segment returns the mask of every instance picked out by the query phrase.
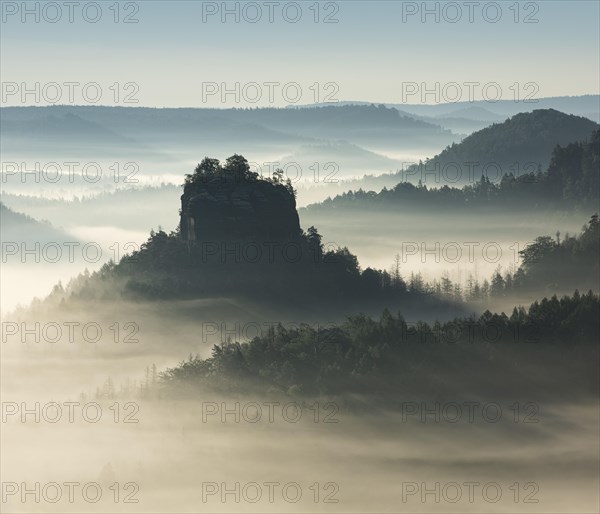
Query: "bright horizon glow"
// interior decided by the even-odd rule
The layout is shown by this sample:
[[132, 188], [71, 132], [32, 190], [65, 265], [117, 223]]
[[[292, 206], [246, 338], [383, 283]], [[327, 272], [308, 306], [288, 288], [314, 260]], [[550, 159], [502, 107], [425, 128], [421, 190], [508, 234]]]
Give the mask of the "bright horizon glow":
[[[483, 12], [473, 11], [473, 23], [469, 23], [466, 9], [457, 23], [446, 21], [456, 14], [439, 6], [439, 23], [432, 13], [423, 22], [419, 14], [409, 15], [407, 6], [423, 4], [434, 10], [440, 2], [373, 2], [351, 1], [323, 3], [316, 14], [312, 3], [303, 3], [302, 16], [297, 23], [285, 22], [282, 12], [273, 14], [273, 23], [269, 23], [266, 10], [256, 24], [244, 20], [252, 16], [242, 2], [139, 2], [135, 15], [121, 8], [119, 24], [114, 22], [115, 13], [106, 6], [98, 23], [85, 22], [78, 10], [69, 24], [66, 11], [56, 24], [44, 21], [55, 14], [41, 11], [39, 24], [31, 14], [23, 24], [20, 15], [3, 13], [1, 43], [2, 83], [24, 84], [31, 89], [38, 82], [41, 89], [49, 83], [99, 84], [103, 96], [97, 104], [160, 107], [280, 107], [311, 104], [330, 100], [406, 104], [438, 104], [456, 96], [452, 82], [462, 87], [459, 100], [469, 101], [469, 82], [477, 83], [473, 90], [473, 100], [485, 100], [484, 87], [490, 99], [541, 98], [597, 94], [600, 89], [600, 36], [598, 32], [599, 3], [583, 1], [549, 1], [521, 3], [517, 13], [512, 2], [505, 2], [497, 23], [485, 21]], [[52, 92], [39, 98], [4, 95], [1, 105], [48, 105]], [[239, 11], [239, 24], [233, 13], [222, 23], [220, 15], [201, 11], [214, 3]], [[406, 96], [406, 86], [412, 83], [430, 90], [447, 88], [446, 95], [422, 97], [420, 92]], [[79, 92], [70, 102], [66, 90], [58, 103], [91, 105]], [[138, 103], [124, 104], [127, 93]], [[295, 102], [297, 87], [289, 84], [298, 84], [302, 96]], [[268, 83], [278, 83], [270, 97]], [[128, 15], [139, 23], [121, 22]], [[492, 20], [494, 13], [488, 7], [487, 18]], [[326, 17], [338, 23], [324, 23]], [[251, 83], [259, 84], [260, 92]]]

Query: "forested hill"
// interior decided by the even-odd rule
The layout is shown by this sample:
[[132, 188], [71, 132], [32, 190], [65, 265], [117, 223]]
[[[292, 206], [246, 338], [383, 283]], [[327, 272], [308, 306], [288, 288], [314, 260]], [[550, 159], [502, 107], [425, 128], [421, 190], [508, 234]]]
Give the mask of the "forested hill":
[[235, 154], [222, 163], [218, 159], [206, 157], [185, 180], [184, 193], [181, 197], [180, 226], [174, 232], [152, 231], [148, 240], [136, 251], [123, 257], [118, 263], [111, 261], [91, 275], [82, 275], [70, 282], [66, 289], [57, 291], [48, 298], [49, 302], [126, 299], [138, 302], [145, 301], [188, 300], [210, 298], [228, 298], [300, 312], [326, 314], [337, 319], [348, 312], [374, 312], [391, 305], [414, 315], [417, 309], [431, 315], [447, 317], [462, 312], [465, 308], [452, 300], [436, 298], [424, 291], [409, 291], [399, 274], [370, 268], [362, 269], [356, 256], [345, 247], [326, 246], [316, 228], [301, 229], [295, 205], [295, 193], [290, 180], [283, 181], [283, 170], [275, 170], [273, 177], [265, 178], [252, 171], [245, 157]]
[[[427, 169], [434, 169], [438, 165], [442, 168], [449, 165], [456, 165], [466, 168], [465, 163], [480, 163], [478, 176], [486, 165], [496, 165], [505, 173], [521, 174], [525, 172], [535, 171], [539, 168], [545, 170], [549, 164], [552, 151], [556, 145], [566, 145], [575, 141], [583, 141], [589, 138], [590, 134], [599, 128], [598, 124], [586, 118], [562, 113], [553, 109], [545, 109], [516, 115], [501, 123], [497, 123], [476, 132], [467, 137], [460, 143], [454, 143], [432, 159], [427, 162]], [[463, 179], [468, 178], [463, 174]]]
[[314, 142], [320, 139], [345, 140], [359, 145], [366, 141], [386, 139], [398, 146], [408, 141], [424, 141], [437, 145], [444, 145], [455, 140], [456, 135], [434, 123], [416, 119], [394, 109], [372, 105], [327, 106], [316, 108], [257, 108], [253, 109], [233, 108], [228, 109], [168, 108], [133, 108], [98, 106], [56, 106], [44, 107], [2, 107], [2, 134], [12, 145], [32, 131], [37, 135], [48, 137], [59, 131], [81, 139], [104, 138], [107, 143], [133, 144], [133, 140], [146, 144], [151, 144], [157, 141], [181, 144], [183, 140], [197, 142], [198, 135], [218, 142], [221, 138], [238, 139], [248, 137], [256, 143], [261, 141], [269, 145], [285, 142], [303, 143]]
[[[491, 376], [497, 369], [488, 367], [497, 345], [519, 346], [521, 353], [534, 345], [545, 343], [563, 344], [569, 341], [571, 352], [575, 343], [597, 344], [599, 334], [597, 321], [600, 305], [598, 296], [590, 292], [583, 295], [577, 292], [572, 296], [546, 298], [532, 304], [529, 309], [515, 308], [510, 316], [487, 311], [478, 318], [458, 318], [445, 324], [407, 323], [402, 315], [394, 316], [386, 309], [378, 321], [363, 315], [349, 317], [344, 325], [313, 329], [308, 325], [286, 329], [281, 324], [249, 342], [228, 342], [214, 347], [211, 358], [194, 357], [161, 374], [163, 385], [197, 391], [201, 389], [279, 391], [290, 394], [311, 394], [370, 393], [379, 396], [389, 394], [397, 395], [399, 384], [405, 390], [410, 380], [423, 374], [422, 360], [426, 360], [428, 369], [437, 368], [443, 373], [456, 365], [449, 357], [448, 348], [460, 351], [461, 383], [467, 375], [465, 369], [478, 369]], [[440, 394], [446, 394], [452, 385], [445, 383], [440, 389]], [[476, 345], [482, 345], [482, 356], [478, 357]], [[504, 380], [498, 379], [504, 390], [507, 386]], [[421, 388], [431, 386], [421, 382]], [[510, 365], [516, 366], [516, 358]]]
[[433, 209], [471, 207], [480, 205], [529, 209], [539, 207], [582, 208], [597, 210], [600, 192], [600, 129], [586, 136], [587, 141], [571, 143], [564, 146], [556, 146], [550, 155], [550, 164], [546, 172], [539, 171], [515, 175], [511, 173], [494, 182], [484, 175], [472, 185], [466, 185], [461, 188], [448, 186], [430, 187], [421, 183], [417, 185], [407, 182], [401, 182], [391, 189], [385, 188], [378, 193], [371, 191], [351, 191], [305, 208], [311, 211], [318, 212], [331, 209], [345, 209], [362, 207], [390, 209], [405, 206]]
[[67, 234], [60, 229], [56, 228], [49, 223], [44, 221], [39, 221], [23, 213], [17, 212], [9, 208], [0, 201], [0, 238], [6, 248], [3, 247], [3, 252], [9, 250], [14, 245], [24, 242], [38, 243], [42, 244], [50, 242], [57, 243], [68, 240], [75, 241], [74, 237]]

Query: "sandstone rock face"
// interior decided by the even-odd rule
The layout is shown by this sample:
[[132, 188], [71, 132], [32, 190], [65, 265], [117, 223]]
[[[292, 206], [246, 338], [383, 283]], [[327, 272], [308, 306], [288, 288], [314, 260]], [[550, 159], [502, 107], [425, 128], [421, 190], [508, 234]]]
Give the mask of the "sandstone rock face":
[[189, 241], [205, 242], [230, 240], [243, 241], [287, 241], [297, 239], [301, 233], [294, 195], [290, 189], [282, 184], [260, 179], [234, 178], [224, 175], [207, 177], [195, 182], [186, 184], [181, 199], [181, 217], [180, 226], [182, 238]]

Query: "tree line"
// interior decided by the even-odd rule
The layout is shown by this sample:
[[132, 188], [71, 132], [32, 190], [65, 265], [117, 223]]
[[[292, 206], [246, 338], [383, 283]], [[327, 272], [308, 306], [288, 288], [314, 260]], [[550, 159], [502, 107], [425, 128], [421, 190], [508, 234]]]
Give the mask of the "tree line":
[[573, 295], [560, 298], [553, 296], [534, 303], [527, 309], [516, 306], [510, 316], [504, 313], [496, 314], [487, 311], [478, 317], [473, 316], [430, 325], [422, 321], [408, 322], [400, 313], [395, 316], [386, 309], [378, 320], [364, 315], [351, 316], [340, 326], [315, 327], [310, 325], [288, 328], [280, 324], [248, 342], [228, 341], [214, 346], [211, 357], [205, 359], [195, 356], [159, 374], [161, 383], [167, 386], [224, 390], [243, 390], [247, 387], [256, 387], [262, 390], [278, 390], [289, 394], [304, 393], [334, 393], [342, 391], [360, 390], [370, 378], [396, 381], [407, 350], [431, 345], [512, 344], [521, 345], [544, 344], [598, 344], [600, 330], [597, 322], [600, 311], [600, 298], [591, 291], [583, 295], [576, 291]]
[[[541, 169], [521, 174], [505, 173], [496, 184], [483, 174], [477, 182], [459, 188], [446, 185], [439, 187], [428, 187], [420, 180], [417, 185], [404, 180], [389, 190], [386, 186], [379, 192], [359, 190], [346, 192], [333, 198], [328, 198], [321, 203], [312, 205], [310, 209], [349, 208], [353, 207], [386, 208], [399, 204], [425, 206], [432, 209], [447, 208], [468, 208], [485, 205], [489, 206], [530, 208], [554, 207], [558, 205], [570, 209], [576, 207], [596, 209], [600, 198], [600, 129], [593, 132], [589, 141], [571, 143], [564, 147], [558, 145], [554, 148], [549, 166], [545, 173]], [[427, 170], [427, 162], [418, 165]]]

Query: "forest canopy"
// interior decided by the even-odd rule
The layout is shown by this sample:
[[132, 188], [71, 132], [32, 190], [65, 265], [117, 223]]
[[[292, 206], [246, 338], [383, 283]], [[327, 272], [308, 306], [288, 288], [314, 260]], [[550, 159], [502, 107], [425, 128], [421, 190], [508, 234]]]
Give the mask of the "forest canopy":
[[397, 380], [403, 378], [398, 375], [405, 349], [421, 347], [425, 345], [522, 344], [554, 343], [571, 344], [576, 343], [597, 344], [600, 336], [597, 320], [600, 314], [600, 298], [591, 291], [581, 296], [577, 290], [572, 296], [544, 298], [541, 302], [535, 302], [527, 309], [515, 307], [510, 316], [504, 313], [496, 314], [486, 311], [480, 317], [458, 318], [446, 323], [407, 322], [401, 314], [394, 316], [386, 309], [377, 321], [365, 315], [350, 316], [342, 326], [315, 327], [310, 325], [288, 328], [280, 324], [269, 328], [267, 333], [256, 337], [249, 342], [228, 341], [213, 347], [212, 356], [206, 359], [194, 356], [161, 374], [163, 384], [190, 388], [235, 389], [244, 390], [248, 385], [264, 390], [275, 389], [283, 392], [316, 394], [364, 391], [370, 379]]
[[[554, 148], [547, 172], [539, 170], [518, 174], [506, 173], [496, 183], [483, 173], [474, 183], [459, 188], [446, 185], [439, 187], [429, 187], [420, 181], [415, 185], [407, 181], [401, 182], [391, 189], [384, 188], [379, 192], [359, 190], [347, 192], [307, 208], [318, 211], [327, 209], [362, 208], [375, 209], [379, 207], [387, 209], [402, 204], [418, 207], [425, 206], [432, 209], [447, 208], [475, 207], [480, 208], [484, 206], [531, 208], [542, 207], [561, 207], [570, 209], [576, 207], [596, 209], [600, 198], [600, 130], [596, 130], [588, 141], [571, 143], [563, 147], [558, 145]], [[419, 165], [425, 170], [430, 169], [430, 163], [426, 162]]]

